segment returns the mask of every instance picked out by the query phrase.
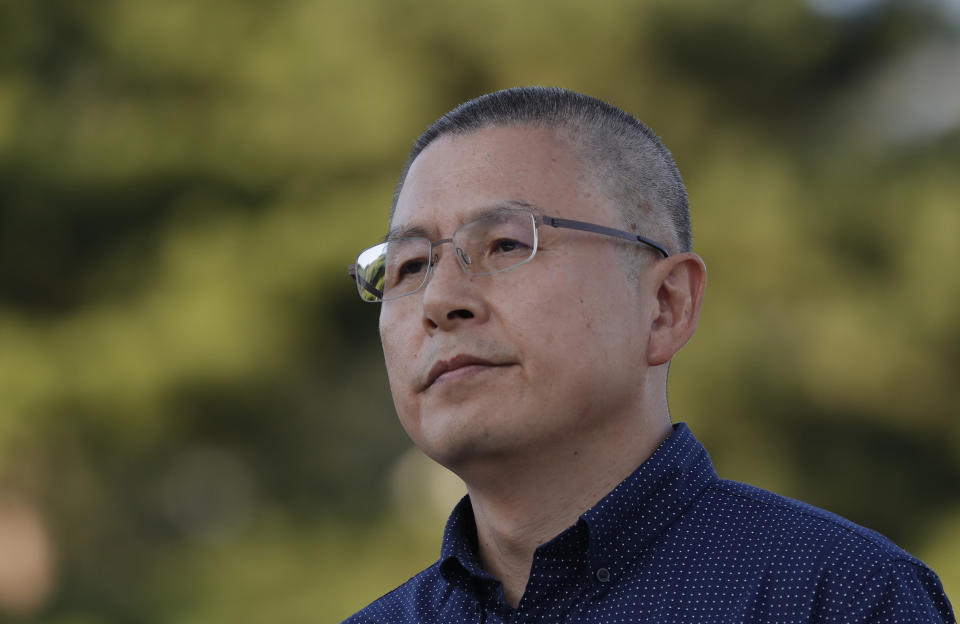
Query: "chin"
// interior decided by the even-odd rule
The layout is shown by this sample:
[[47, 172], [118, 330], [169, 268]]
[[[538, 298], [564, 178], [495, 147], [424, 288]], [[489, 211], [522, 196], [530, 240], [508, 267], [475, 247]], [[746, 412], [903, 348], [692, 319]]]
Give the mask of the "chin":
[[417, 432], [407, 431], [413, 442], [430, 458], [454, 472], [459, 474], [478, 462], [501, 460], [505, 457], [520, 452], [523, 446], [523, 442], [516, 432], [510, 432], [501, 427], [492, 428], [491, 423], [479, 423], [461, 420], [455, 427], [441, 427], [422, 429]]

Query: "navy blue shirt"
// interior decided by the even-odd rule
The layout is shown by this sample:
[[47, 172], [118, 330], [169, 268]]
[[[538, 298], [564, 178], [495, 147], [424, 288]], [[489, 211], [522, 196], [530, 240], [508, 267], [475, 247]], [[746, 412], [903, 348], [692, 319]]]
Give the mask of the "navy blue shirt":
[[688, 624], [715, 622], [856, 622], [895, 623], [956, 621], [938, 578], [929, 568], [881, 535], [823, 510], [744, 484], [718, 479], [707, 452], [684, 424], [678, 424], [671, 436], [628, 478], [580, 518], [576, 524], [536, 550], [527, 587], [516, 610], [505, 603], [501, 584], [483, 570], [478, 559], [476, 526], [468, 497], [460, 501], [447, 523], [439, 561], [346, 621], [350, 623], [560, 623], [681, 622]]

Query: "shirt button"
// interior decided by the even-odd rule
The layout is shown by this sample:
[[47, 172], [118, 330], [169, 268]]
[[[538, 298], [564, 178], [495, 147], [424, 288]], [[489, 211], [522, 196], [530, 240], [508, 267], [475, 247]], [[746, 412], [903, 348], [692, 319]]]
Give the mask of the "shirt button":
[[596, 577], [600, 582], [605, 583], [610, 581], [611, 575], [607, 568], [599, 568], [596, 572]]

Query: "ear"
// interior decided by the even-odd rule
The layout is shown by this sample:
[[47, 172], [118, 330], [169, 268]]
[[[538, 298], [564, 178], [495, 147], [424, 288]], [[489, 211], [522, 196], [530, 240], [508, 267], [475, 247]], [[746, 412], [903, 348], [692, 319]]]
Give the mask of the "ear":
[[675, 255], [659, 261], [654, 270], [656, 299], [657, 305], [650, 330], [647, 353], [648, 365], [655, 366], [667, 363], [692, 336], [697, 324], [706, 282], [706, 268], [704, 262], [697, 254], [687, 252]]

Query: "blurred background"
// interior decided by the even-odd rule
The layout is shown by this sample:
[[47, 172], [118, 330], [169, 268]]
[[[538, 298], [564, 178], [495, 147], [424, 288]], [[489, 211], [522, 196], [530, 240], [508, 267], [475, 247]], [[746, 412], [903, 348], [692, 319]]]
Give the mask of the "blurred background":
[[722, 476], [750, 482], [829, 509], [884, 533], [935, 567], [954, 601], [960, 596], [960, 175], [960, 0], [716, 0], [519, 2], [166, 0], [2, 1], [0, 5], [0, 621], [51, 624], [338, 622], [436, 559], [445, 516], [464, 488], [413, 450], [394, 418], [376, 332], [378, 307], [360, 302], [344, 268], [384, 232], [392, 188], [413, 139], [437, 117], [465, 99], [503, 87], [531, 84], [566, 86], [608, 100], [648, 122], [672, 149], [690, 190], [697, 248], [711, 277], [699, 332], [673, 364], [671, 411], [706, 443]]

